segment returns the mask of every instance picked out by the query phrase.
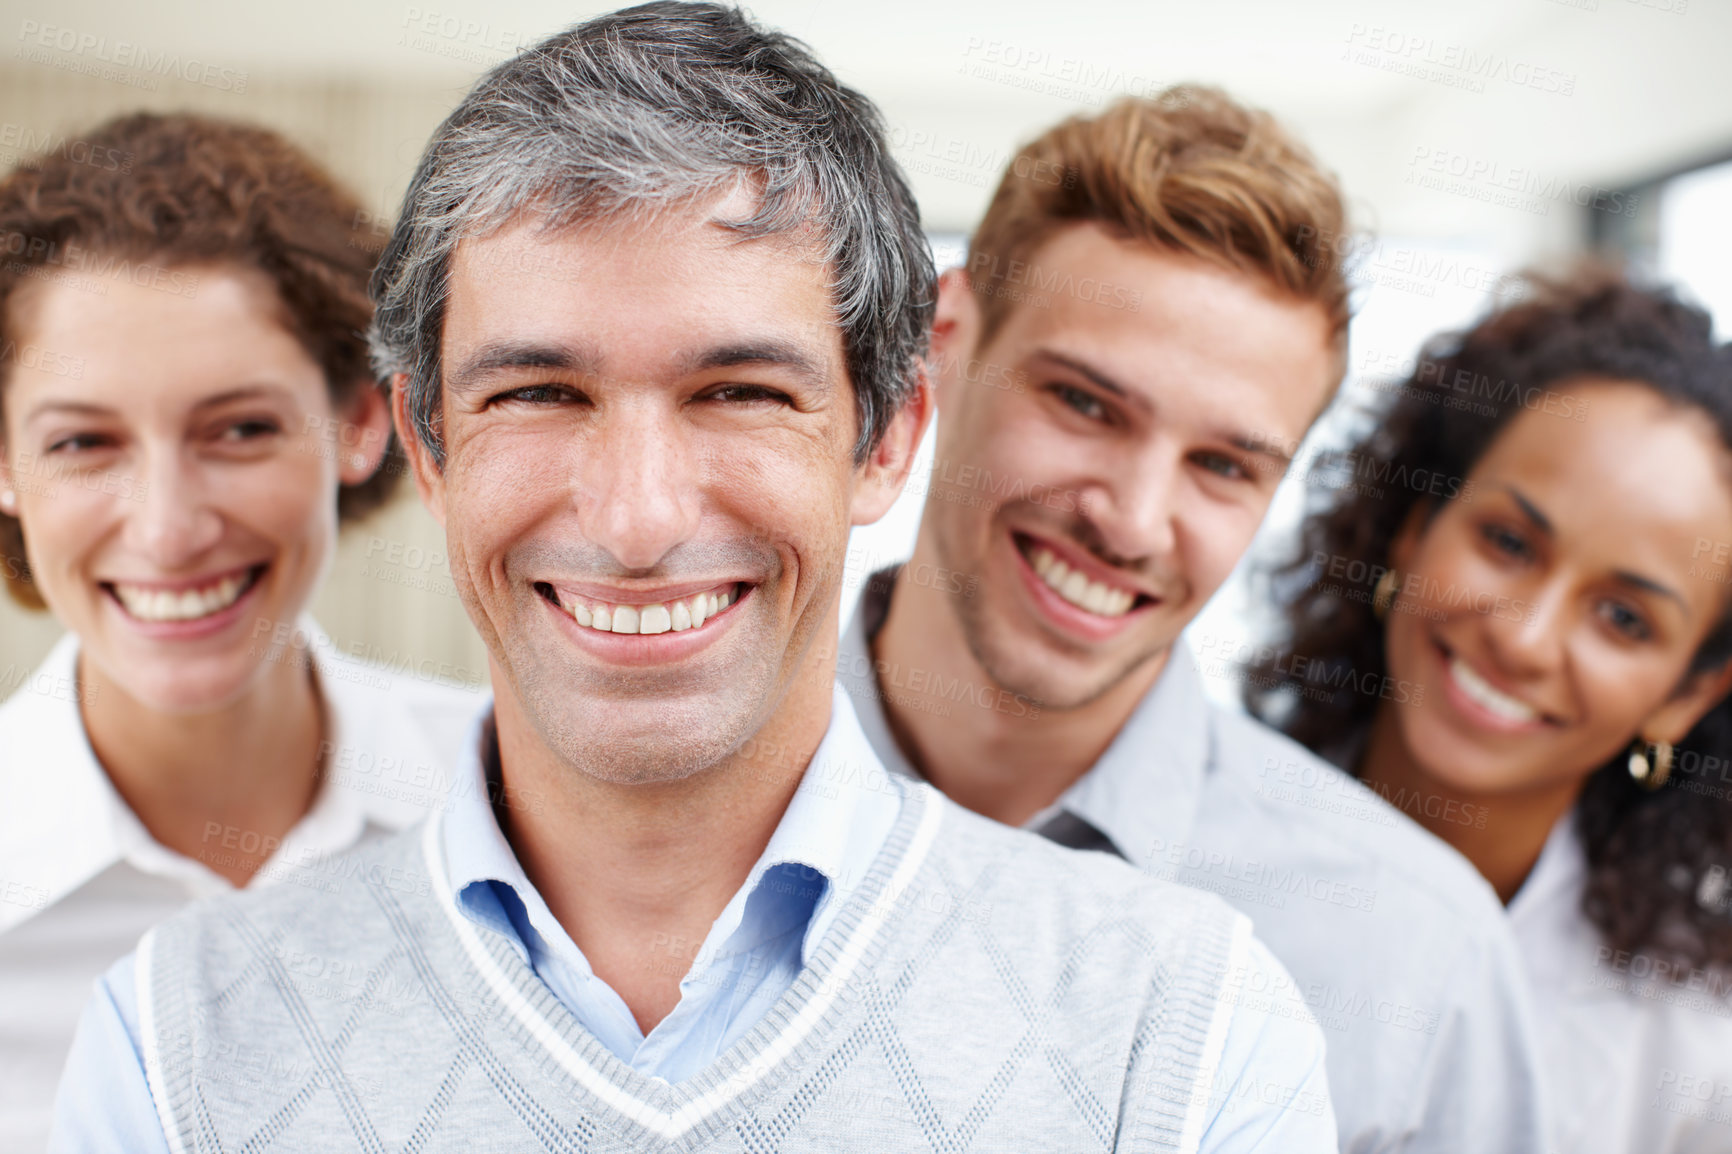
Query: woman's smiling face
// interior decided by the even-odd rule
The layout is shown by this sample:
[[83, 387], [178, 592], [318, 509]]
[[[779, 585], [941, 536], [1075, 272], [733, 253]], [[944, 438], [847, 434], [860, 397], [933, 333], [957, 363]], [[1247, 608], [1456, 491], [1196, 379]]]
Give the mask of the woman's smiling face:
[[1721, 693], [1713, 677], [1685, 677], [1697, 649], [1727, 610], [1726, 574], [1703, 566], [1703, 542], [1732, 541], [1732, 462], [1705, 415], [1669, 403], [1640, 383], [1595, 380], [1571, 382], [1570, 391], [1587, 401], [1582, 423], [1528, 410], [1512, 418], [1471, 472], [1466, 494], [1441, 506], [1429, 522], [1413, 517], [1391, 551], [1402, 589], [1387, 619], [1385, 650], [1390, 677], [1425, 686], [1422, 703], [1397, 710], [1403, 743], [1426, 771], [1455, 790], [1485, 795], [1565, 788], [1578, 783], [1640, 735], [1650, 740], [1680, 739]]
[[20, 290], [7, 304], [16, 342], [53, 354], [13, 363], [4, 384], [2, 483], [12, 486], [36, 589], [63, 624], [79, 635], [84, 658], [134, 700], [164, 711], [203, 711], [235, 700], [282, 652], [271, 641], [278, 622], [293, 622], [316, 588], [335, 540], [337, 486], [363, 480], [376, 468], [385, 447], [384, 405], [364, 387], [350, 417], [363, 424], [363, 436], [329, 437], [336, 417], [323, 369], [289, 330], [271, 283], [259, 272], [225, 266], [199, 269], [196, 293], [180, 295], [115, 279], [97, 296], [67, 282], [45, 281]]

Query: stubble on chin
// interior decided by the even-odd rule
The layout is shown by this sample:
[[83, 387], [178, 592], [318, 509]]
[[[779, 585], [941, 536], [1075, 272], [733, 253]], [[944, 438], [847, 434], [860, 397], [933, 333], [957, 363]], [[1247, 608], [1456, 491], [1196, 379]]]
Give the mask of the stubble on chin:
[[[649, 685], [655, 678], [631, 677], [609, 682], [603, 690], [592, 684], [593, 672], [574, 676], [528, 676], [516, 687], [521, 709], [543, 745], [568, 772], [619, 786], [675, 783], [713, 769], [736, 751], [759, 723], [757, 704], [768, 692], [749, 675], [730, 678], [710, 691], [685, 692], [670, 700], [664, 684]], [[666, 702], [661, 707], [619, 704], [619, 699], [635, 697], [644, 702]]]
[[1100, 700], [1162, 655], [1170, 646], [1151, 641], [1127, 654], [1093, 657], [1078, 649], [1061, 655], [1049, 650], [1050, 641], [1035, 640], [1020, 643], [1008, 636], [1010, 631], [1000, 626], [983, 598], [951, 598], [965, 643], [977, 665], [998, 689], [1020, 697], [1044, 711], [1061, 712], [1082, 709]]

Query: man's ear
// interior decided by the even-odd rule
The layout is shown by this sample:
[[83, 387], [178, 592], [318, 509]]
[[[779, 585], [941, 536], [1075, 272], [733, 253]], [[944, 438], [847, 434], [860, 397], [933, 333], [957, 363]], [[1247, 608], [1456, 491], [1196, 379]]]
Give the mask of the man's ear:
[[957, 370], [967, 367], [960, 363], [974, 354], [982, 323], [980, 307], [967, 272], [959, 267], [948, 270], [940, 276], [930, 348], [930, 360], [934, 405], [945, 404], [942, 394], [944, 381], [965, 379], [965, 374]]
[[392, 421], [391, 406], [384, 391], [369, 381], [357, 388], [353, 397], [345, 404], [338, 439], [338, 475], [342, 484], [348, 486], [359, 485], [370, 479], [382, 463], [388, 444]]
[[851, 525], [864, 525], [876, 522], [889, 510], [901, 492], [909, 476], [922, 439], [934, 413], [932, 386], [926, 365], [917, 359], [914, 363], [915, 386], [909, 398], [892, 419], [886, 431], [856, 472], [856, 483], [851, 503]]
[[390, 381], [392, 418], [405, 455], [410, 464], [420, 498], [436, 521], [443, 527], [445, 523], [443, 475], [430, 450], [421, 440], [408, 411], [407, 374], [399, 373], [391, 375]]

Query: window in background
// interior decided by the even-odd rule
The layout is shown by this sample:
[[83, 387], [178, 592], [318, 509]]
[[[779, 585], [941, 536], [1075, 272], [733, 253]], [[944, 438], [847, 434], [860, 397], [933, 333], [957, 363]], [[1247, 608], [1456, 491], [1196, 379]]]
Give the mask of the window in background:
[[1687, 298], [1709, 310], [1715, 319], [1715, 336], [1722, 341], [1732, 339], [1732, 160], [1721, 154], [1706, 162], [1694, 163], [1617, 191], [1612, 198], [1627, 211], [1589, 214], [1590, 234], [1595, 252], [1627, 266], [1635, 280], [1676, 284]]
[[1656, 271], [1661, 279], [1681, 285], [1688, 295], [1714, 315], [1716, 339], [1724, 341], [1732, 337], [1732, 160], [1670, 178], [1659, 185]]

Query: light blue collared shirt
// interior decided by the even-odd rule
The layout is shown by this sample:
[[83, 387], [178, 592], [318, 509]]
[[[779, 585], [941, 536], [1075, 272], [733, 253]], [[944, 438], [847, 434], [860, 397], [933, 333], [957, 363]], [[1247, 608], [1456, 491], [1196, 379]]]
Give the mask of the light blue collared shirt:
[[[846, 695], [836, 688], [831, 726], [766, 848], [701, 944], [674, 940], [655, 943], [651, 965], [674, 967], [684, 973], [679, 1004], [645, 1036], [621, 996], [596, 974], [523, 871], [480, 790], [470, 793], [446, 818], [443, 829], [448, 878], [460, 908], [471, 921], [506, 938], [571, 1013], [616, 1056], [639, 1071], [676, 1084], [696, 1074], [750, 1030], [795, 982], [808, 955], [831, 923], [845, 893], [864, 878], [900, 813], [903, 785], [881, 773], [871, 781], [836, 770], [859, 765], [868, 746]], [[474, 764], [471, 781], [487, 782], [481, 764]]]
[[[599, 978], [528, 879], [496, 822], [481, 752], [482, 713], [443, 824], [447, 882], [468, 919], [512, 944], [577, 1020], [620, 1059], [644, 1073], [677, 1083], [702, 1070], [749, 1031], [792, 985], [850, 890], [864, 878], [900, 814], [905, 785], [879, 768], [846, 695], [837, 687], [828, 730], [762, 855], [696, 950], [678, 941], [665, 942], [667, 961], [685, 971], [679, 1004], [645, 1036], [621, 996]], [[145, 1076], [131, 953], [102, 977], [79, 1025], [57, 1100], [51, 1150], [168, 1153]]]

